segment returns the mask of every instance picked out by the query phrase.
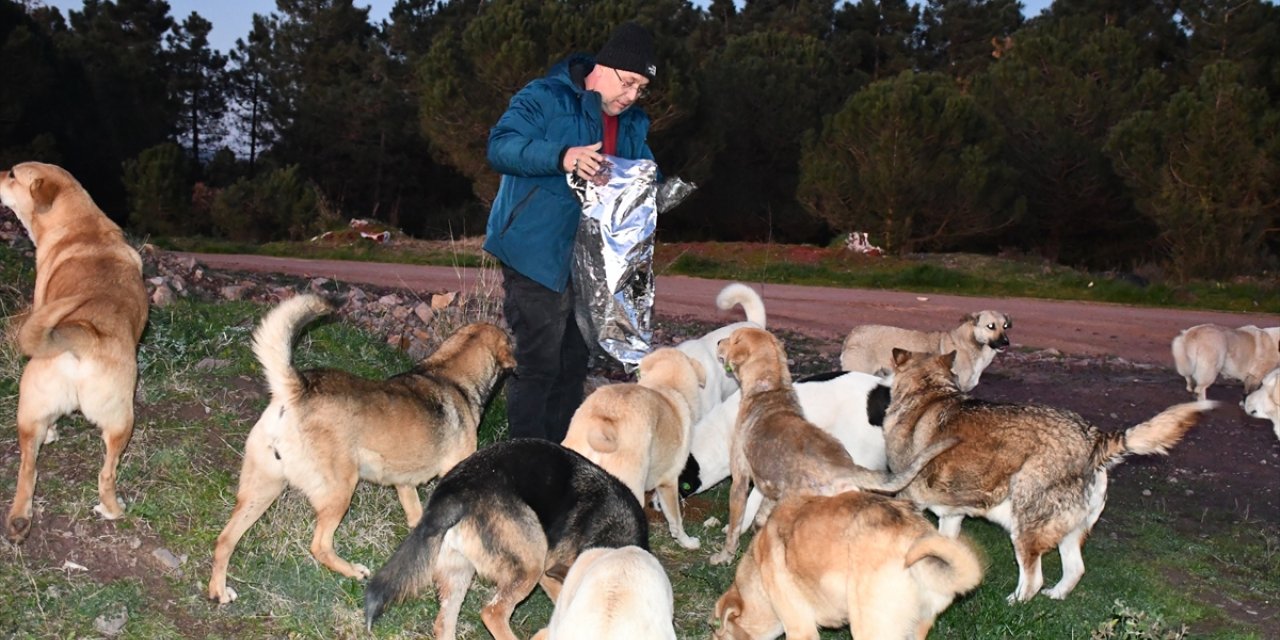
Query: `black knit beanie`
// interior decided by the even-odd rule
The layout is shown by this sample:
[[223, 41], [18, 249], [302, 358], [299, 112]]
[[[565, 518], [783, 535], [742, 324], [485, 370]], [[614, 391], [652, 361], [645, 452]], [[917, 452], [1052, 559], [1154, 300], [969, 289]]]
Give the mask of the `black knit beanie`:
[[645, 28], [634, 22], [628, 22], [620, 25], [615, 29], [609, 39], [596, 55], [595, 62], [598, 64], [643, 75], [651, 81], [655, 78], [657, 72], [656, 57], [652, 36]]

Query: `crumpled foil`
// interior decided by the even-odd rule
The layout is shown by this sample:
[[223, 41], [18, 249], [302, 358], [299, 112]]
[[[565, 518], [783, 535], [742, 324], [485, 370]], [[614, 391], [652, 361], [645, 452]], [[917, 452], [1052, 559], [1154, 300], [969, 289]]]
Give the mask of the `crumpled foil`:
[[653, 269], [654, 232], [659, 211], [666, 211], [687, 197], [696, 187], [677, 178], [657, 184], [657, 166], [652, 160], [631, 160], [605, 155], [605, 166], [589, 181], [573, 173], [567, 176], [570, 186], [581, 202], [583, 215], [578, 228], [573, 257], [573, 284], [577, 293], [575, 313], [580, 332], [593, 352], [605, 354], [632, 368], [652, 349], [652, 316], [655, 292]]

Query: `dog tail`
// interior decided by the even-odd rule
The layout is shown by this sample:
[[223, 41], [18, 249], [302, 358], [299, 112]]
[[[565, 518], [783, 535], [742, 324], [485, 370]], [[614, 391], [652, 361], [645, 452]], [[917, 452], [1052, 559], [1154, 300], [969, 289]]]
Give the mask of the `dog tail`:
[[952, 596], [964, 593], [976, 587], [982, 580], [984, 573], [983, 560], [971, 543], [964, 539], [954, 539], [931, 532], [916, 540], [906, 553], [904, 564], [915, 580], [934, 593]]
[[59, 299], [44, 305], [29, 314], [17, 332], [17, 344], [22, 354], [30, 358], [49, 357], [69, 351], [75, 354], [85, 353], [99, 340], [99, 334], [90, 323], [81, 321], [64, 321], [64, 319], [91, 300], [83, 295]]
[[907, 468], [895, 473], [868, 469], [857, 465], [847, 480], [858, 489], [893, 494], [900, 491], [910, 484], [929, 462], [942, 453], [956, 445], [960, 441], [955, 438], [947, 438], [934, 443], [920, 452]]
[[1216, 401], [1198, 401], [1172, 406], [1149, 420], [1121, 432], [1101, 433], [1095, 446], [1093, 457], [1094, 469], [1111, 468], [1129, 455], [1167, 454], [1170, 448], [1179, 442], [1190, 429], [1197, 424], [1200, 414], [1217, 406]]
[[764, 304], [758, 293], [750, 287], [741, 283], [731, 283], [721, 290], [716, 299], [717, 307], [721, 310], [726, 311], [730, 310], [735, 306], [741, 306], [748, 321], [757, 324], [761, 328], [766, 328], [766, 316]]
[[302, 382], [291, 362], [293, 340], [298, 330], [316, 318], [332, 311], [332, 305], [320, 297], [312, 295], [299, 295], [281, 303], [270, 311], [253, 334], [252, 348], [256, 357], [263, 367], [268, 385], [273, 397], [287, 402], [298, 397], [302, 390]]
[[399, 602], [416, 595], [430, 583], [433, 563], [439, 552], [444, 535], [467, 515], [467, 506], [464, 498], [453, 492], [438, 499], [433, 495], [421, 520], [399, 546], [383, 567], [378, 570], [370, 580], [365, 592], [365, 611], [366, 625], [369, 630], [388, 604]]

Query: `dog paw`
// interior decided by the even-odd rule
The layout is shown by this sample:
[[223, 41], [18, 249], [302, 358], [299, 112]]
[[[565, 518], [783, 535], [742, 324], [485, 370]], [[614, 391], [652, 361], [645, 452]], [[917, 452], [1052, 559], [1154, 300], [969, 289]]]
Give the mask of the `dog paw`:
[[28, 517], [16, 517], [9, 520], [7, 528], [7, 537], [9, 541], [15, 544], [20, 544], [25, 541], [30, 532], [31, 524], [31, 519]]
[[734, 556], [735, 555], [726, 551], [722, 551], [712, 556], [709, 560], [710, 564], [715, 565], [724, 565], [732, 562]]
[[676, 536], [676, 540], [679, 545], [686, 549], [695, 550], [700, 548], [700, 539], [685, 535], [683, 536]]
[[370, 577], [371, 571], [365, 566], [361, 564], [352, 564], [352, 568], [354, 573], [351, 577], [358, 579], [356, 580], [365, 581]]
[[1055, 587], [1042, 590], [1041, 593], [1051, 599], [1058, 600], [1064, 599], [1069, 593], [1071, 589], [1063, 589], [1059, 587]]
[[49, 444], [54, 442], [59, 439], [59, 435], [57, 425], [50, 425], [47, 429], [45, 437], [43, 444]]
[[238, 598], [238, 595], [234, 589], [225, 585], [221, 591], [211, 589], [209, 596], [209, 599], [216, 602], [221, 605], [227, 604], [234, 601]]
[[119, 499], [120, 509], [114, 512], [104, 505], [100, 503], [95, 506], [93, 510], [106, 520], [115, 520], [124, 516], [125, 501]]

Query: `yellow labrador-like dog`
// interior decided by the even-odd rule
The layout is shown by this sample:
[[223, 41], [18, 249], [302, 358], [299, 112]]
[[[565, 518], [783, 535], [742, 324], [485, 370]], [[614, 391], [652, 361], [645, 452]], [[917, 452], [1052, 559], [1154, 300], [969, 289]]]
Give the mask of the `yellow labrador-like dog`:
[[369, 380], [335, 369], [296, 370], [291, 363], [292, 338], [301, 327], [332, 309], [323, 298], [302, 294], [280, 304], [267, 315], [253, 336], [253, 352], [263, 366], [272, 399], [247, 437], [234, 510], [216, 542], [207, 597], [223, 604], [236, 600], [237, 593], [226, 584], [229, 559], [239, 540], [289, 485], [299, 488], [316, 511], [317, 523], [309, 550], [317, 561], [335, 572], [362, 580], [370, 575], [369, 569], [341, 558], [334, 549], [333, 538], [360, 479], [383, 485], [394, 485], [410, 526], [420, 520], [423, 510], [415, 487], [444, 474], [477, 449], [477, 428], [491, 395], [515, 362], [509, 337], [501, 328], [483, 323], [468, 324], [453, 334], [432, 354], [409, 371], [384, 380]]
[[1212, 324], [1201, 324], [1182, 331], [1171, 343], [1171, 350], [1178, 373], [1186, 379], [1188, 392], [1196, 394], [1198, 400], [1205, 400], [1208, 387], [1214, 383], [1219, 375], [1244, 382], [1245, 395], [1257, 389], [1266, 374], [1280, 365], [1280, 327], [1262, 328], [1250, 325], [1234, 329]]
[[578, 452], [622, 481], [643, 505], [645, 491], [655, 490], [659, 508], [665, 516], [672, 536], [683, 547], [696, 550], [700, 543], [684, 531], [679, 499], [678, 483], [689, 454], [692, 424], [700, 418], [699, 394], [707, 379], [707, 373], [701, 363], [677, 349], [668, 347], [655, 350], [639, 361], [639, 382], [632, 384], [614, 384], [598, 388], [584, 401], [572, 418], [563, 445]]
[[925, 639], [937, 616], [951, 604], [955, 596], [978, 586], [983, 574], [982, 562], [968, 542], [941, 536], [911, 503], [865, 492], [848, 492], [830, 497], [815, 496], [783, 500], [753, 540], [737, 568], [734, 583], [715, 605], [715, 618], [721, 623], [713, 638], [727, 640], [771, 640], [785, 633], [787, 638], [817, 638], [819, 627], [838, 627], [847, 623], [854, 639]]
[[647, 551], [635, 545], [618, 548], [592, 548], [580, 554], [568, 572], [548, 626], [536, 634], [532, 640], [675, 640], [673, 591], [669, 580], [659, 561]]
[[917, 352], [938, 354], [956, 352], [953, 372], [960, 390], [967, 392], [976, 387], [984, 370], [989, 366], [998, 352], [1010, 344], [1008, 333], [1013, 325], [1011, 318], [1000, 311], [984, 310], [966, 315], [958, 326], [948, 331], [934, 331], [928, 332], [883, 325], [861, 325], [853, 328], [843, 342], [841, 357], [841, 369], [883, 375], [892, 372], [892, 349], [897, 348]]
[[718, 356], [738, 379], [741, 387], [741, 402], [730, 444], [730, 470], [731, 480], [728, 528], [724, 548], [710, 559], [712, 564], [726, 564], [734, 559], [741, 530], [742, 516], [751, 482], [759, 489], [764, 498], [755, 522], [762, 522], [776, 502], [784, 498], [808, 495], [831, 495], [859, 489], [892, 493], [904, 488], [931, 459], [955, 443], [945, 439], [925, 448], [911, 461], [901, 464], [898, 473], [868, 469], [855, 464], [847, 449], [833, 436], [805, 419], [793, 387], [785, 353], [780, 342], [766, 330], [747, 327], [736, 330], [718, 345]]
[[134, 428], [134, 399], [137, 377], [137, 346], [149, 313], [140, 255], [126, 242], [122, 231], [97, 206], [76, 179], [59, 166], [28, 161], [0, 174], [0, 203], [14, 211], [36, 247], [36, 279], [32, 305], [26, 315], [18, 318], [17, 346], [29, 359], [20, 380], [17, 422], [20, 463], [16, 493], [8, 516], [6, 537], [17, 544], [31, 533], [37, 458], [41, 445], [57, 439], [56, 419], [77, 410], [101, 429], [106, 451], [98, 478], [99, 504], [93, 509], [106, 519], [121, 518], [125, 508], [116, 491], [117, 466]]

